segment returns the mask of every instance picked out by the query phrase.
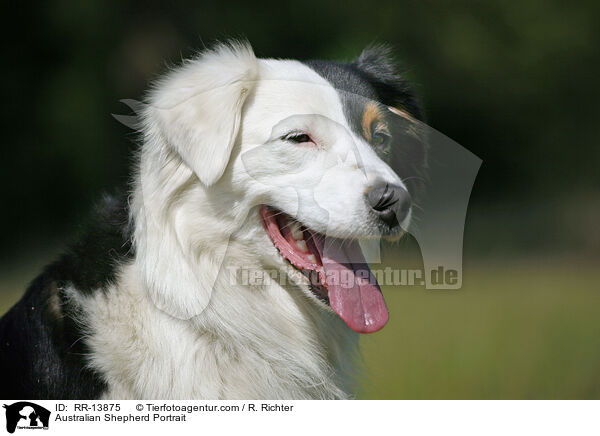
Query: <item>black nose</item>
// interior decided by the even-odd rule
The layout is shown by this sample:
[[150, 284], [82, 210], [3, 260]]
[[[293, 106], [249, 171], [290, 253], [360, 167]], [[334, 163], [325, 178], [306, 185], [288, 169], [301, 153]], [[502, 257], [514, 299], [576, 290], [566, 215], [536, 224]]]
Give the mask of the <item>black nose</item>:
[[411, 206], [411, 198], [409, 193], [403, 187], [386, 183], [378, 183], [367, 193], [367, 200], [372, 209], [376, 212], [380, 219], [385, 222], [388, 226], [393, 227], [397, 226], [402, 221], [406, 218]]

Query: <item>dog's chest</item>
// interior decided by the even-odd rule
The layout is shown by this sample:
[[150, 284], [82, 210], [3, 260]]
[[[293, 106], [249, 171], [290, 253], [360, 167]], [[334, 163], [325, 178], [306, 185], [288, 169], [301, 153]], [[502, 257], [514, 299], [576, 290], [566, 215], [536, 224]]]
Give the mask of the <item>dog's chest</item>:
[[[103, 399], [273, 399], [348, 398], [346, 376], [352, 361], [353, 341], [340, 340], [335, 334], [338, 325], [322, 325], [335, 342], [329, 344], [315, 339], [321, 337], [299, 328], [292, 333], [282, 331], [276, 327], [253, 334], [247, 331], [228, 336], [200, 329], [193, 322], [174, 318], [157, 309], [135, 283], [121, 281], [119, 286], [104, 293], [99, 293], [86, 302], [91, 335], [88, 340], [91, 350], [91, 365], [102, 375], [108, 386]], [[300, 326], [306, 320], [296, 320]], [[250, 312], [249, 316], [261, 316]]]

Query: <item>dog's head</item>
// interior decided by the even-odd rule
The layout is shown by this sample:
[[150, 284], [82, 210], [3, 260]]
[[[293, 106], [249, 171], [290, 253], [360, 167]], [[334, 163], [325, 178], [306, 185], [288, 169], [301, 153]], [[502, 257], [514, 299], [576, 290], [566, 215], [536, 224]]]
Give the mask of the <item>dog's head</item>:
[[172, 159], [181, 161], [174, 168], [186, 167], [199, 183], [206, 206], [226, 227], [248, 216], [262, 226], [260, 234], [253, 233], [252, 245], [260, 246], [259, 255], [264, 263], [302, 271], [307, 277], [305, 291], [316, 303], [334, 309], [355, 331], [368, 332], [379, 330], [387, 321], [387, 310], [379, 288], [366, 264], [359, 241], [378, 238], [397, 239], [407, 227], [425, 156], [419, 130], [422, 114], [408, 85], [399, 75], [385, 48], [369, 48], [351, 63], [257, 59], [247, 45], [225, 45], [203, 54], [169, 75], [156, 86], [145, 114], [147, 141], [164, 144], [175, 157], [167, 159], [164, 165], [172, 165]]

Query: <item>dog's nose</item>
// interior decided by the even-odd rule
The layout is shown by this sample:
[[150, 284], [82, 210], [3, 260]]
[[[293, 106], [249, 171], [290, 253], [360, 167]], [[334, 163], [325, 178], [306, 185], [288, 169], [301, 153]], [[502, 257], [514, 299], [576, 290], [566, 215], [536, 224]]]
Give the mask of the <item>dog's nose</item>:
[[381, 220], [391, 227], [395, 227], [406, 218], [411, 206], [411, 198], [409, 193], [401, 186], [389, 184], [384, 182], [376, 185], [367, 193], [367, 200], [372, 209], [375, 211]]

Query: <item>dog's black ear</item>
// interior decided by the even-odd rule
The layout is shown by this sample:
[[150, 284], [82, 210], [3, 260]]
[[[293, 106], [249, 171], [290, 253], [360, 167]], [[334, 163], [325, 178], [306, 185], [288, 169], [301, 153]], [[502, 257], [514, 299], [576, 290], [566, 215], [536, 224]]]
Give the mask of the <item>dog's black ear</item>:
[[192, 169], [203, 184], [209, 186], [217, 181], [225, 170], [240, 126], [242, 106], [256, 80], [258, 64], [250, 45], [233, 43], [220, 45], [213, 49], [205, 52], [168, 75], [154, 86], [144, 116], [145, 132], [148, 138], [147, 143], [164, 141], [178, 153], [186, 164]]
[[423, 112], [410, 83], [403, 78], [402, 70], [395, 61], [392, 55], [392, 51], [390, 47], [382, 44], [368, 46], [351, 65], [358, 69], [365, 79], [368, 80], [375, 90], [379, 101], [385, 105], [405, 111], [418, 120], [423, 121]]
[[399, 73], [397, 65], [394, 61], [391, 48], [387, 45], [383, 44], [379, 44], [375, 45], [372, 45], [364, 49], [357, 59], [353, 63], [362, 71], [369, 74], [384, 83], [392, 83], [396, 81]]

